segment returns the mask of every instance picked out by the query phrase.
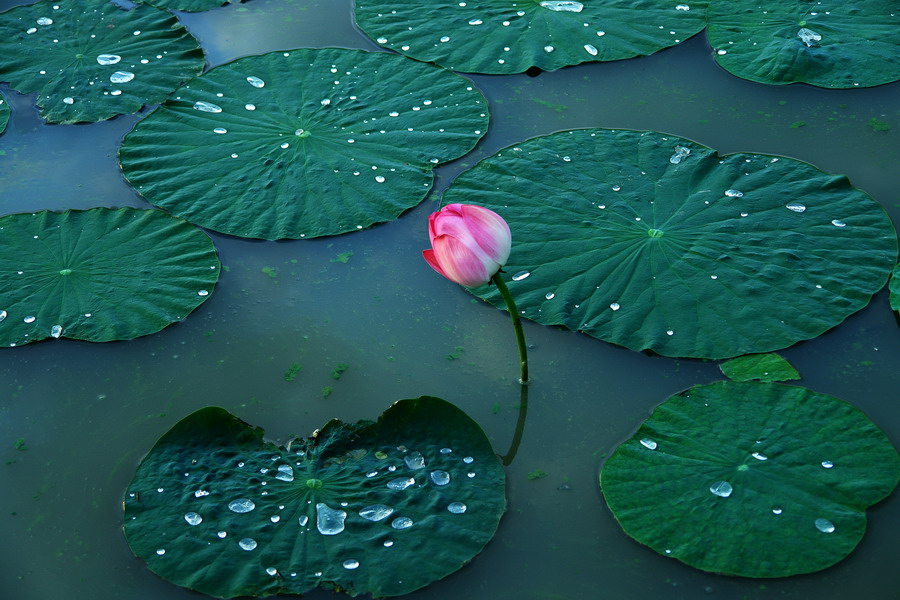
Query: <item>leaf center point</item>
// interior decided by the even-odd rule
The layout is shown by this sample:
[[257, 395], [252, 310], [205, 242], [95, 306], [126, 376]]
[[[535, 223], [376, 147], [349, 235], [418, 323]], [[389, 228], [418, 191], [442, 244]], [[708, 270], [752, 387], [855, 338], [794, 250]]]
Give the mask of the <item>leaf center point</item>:
[[649, 229], [647, 233], [649, 237], [654, 238], [658, 238], [663, 237], [664, 233], [662, 230], [656, 229]]
[[311, 478], [306, 481], [307, 487], [311, 489], [318, 489], [323, 487], [323, 483], [321, 479]]
[[64, 276], [68, 275], [72, 273], [72, 270], [68, 268], [64, 268], [59, 271], [59, 274]]

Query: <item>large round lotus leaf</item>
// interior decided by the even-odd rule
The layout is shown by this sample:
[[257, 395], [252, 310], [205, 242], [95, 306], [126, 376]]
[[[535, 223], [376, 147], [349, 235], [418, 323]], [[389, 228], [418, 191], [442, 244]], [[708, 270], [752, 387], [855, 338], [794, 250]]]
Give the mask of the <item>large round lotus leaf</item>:
[[680, 3], [666, 0], [587, 0], [580, 2], [554, 0], [536, 1], [485, 0], [480, 2], [432, 1], [424, 11], [421, 0], [356, 0], [355, 14], [357, 25], [380, 45], [420, 60], [433, 62], [458, 71], [503, 74], [523, 72], [531, 67], [552, 70], [589, 61], [610, 61], [651, 54], [689, 38], [704, 28], [706, 0]]
[[282, 448], [263, 440], [263, 433], [220, 408], [205, 408], [185, 418], [160, 439], [140, 465], [125, 497], [125, 534], [133, 551], [160, 576], [176, 584], [218, 597], [267, 596], [283, 593], [301, 594], [317, 586], [379, 597], [407, 594], [459, 569], [480, 552], [494, 534], [505, 507], [505, 474], [481, 428], [464, 413], [441, 399], [424, 397], [397, 402], [375, 423], [367, 421], [351, 424], [332, 421], [308, 439], [294, 439]]
[[0, 14], [0, 79], [21, 93], [38, 92], [37, 104], [43, 117], [53, 123], [93, 122], [136, 111], [144, 105], [159, 102], [181, 83], [202, 71], [205, 57], [197, 42], [171, 13], [147, 6], [139, 6], [126, 12], [112, 3], [93, 0], [44, 0], [31, 5], [17, 7]]
[[883, 432], [858, 410], [842, 400], [799, 387], [778, 384], [721, 382], [689, 389], [666, 400], [641, 426], [636, 435], [617, 448], [604, 465], [599, 479], [606, 502], [627, 534], [658, 552], [704, 570], [751, 577], [779, 577], [822, 570], [847, 556], [862, 538], [866, 525], [865, 509], [890, 494], [900, 480], [900, 458]]
[[433, 184], [433, 166], [468, 153], [488, 127], [487, 102], [471, 82], [449, 71], [392, 54], [342, 49], [300, 49], [244, 58], [213, 69], [190, 82], [126, 135], [119, 157], [126, 177], [148, 201], [206, 228], [238, 236], [269, 239], [313, 237], [340, 234], [392, 219], [422, 200]]
[[8, 122], [10, 114], [10, 110], [9, 105], [6, 100], [2, 94], [0, 94], [0, 134], [4, 131]]
[[[511, 275], [510, 289], [525, 317], [549, 325], [561, 325], [636, 350], [649, 349], [666, 356], [721, 358], [775, 350], [821, 334], [867, 304], [873, 294], [883, 287], [897, 256], [897, 235], [884, 209], [843, 177], [825, 173], [806, 163], [782, 157], [743, 153], [720, 156], [712, 149], [686, 139], [652, 132], [585, 128], [539, 137], [499, 151], [456, 179], [444, 196], [443, 203], [461, 202], [479, 204], [495, 210], [510, 223], [514, 246], [505, 270]], [[493, 286], [482, 286], [473, 292], [502, 308], [505, 304]]]
[[61, 337], [100, 342], [129, 339], [153, 333], [185, 317], [209, 296], [218, 278], [220, 266], [213, 243], [205, 233], [186, 222], [156, 210], [94, 208], [81, 211], [54, 212], [46, 211], [0, 217], [0, 347], [11, 347], [52, 337]]
[[753, 0], [714, 1], [709, 5], [707, 36], [715, 51], [714, 57], [720, 65], [733, 74], [749, 80], [771, 84], [802, 82], [829, 88], [848, 88], [880, 85], [900, 79], [900, 14], [896, 0], [844, 0], [827, 4], [817, 0], [788, 0], [764, 3]]

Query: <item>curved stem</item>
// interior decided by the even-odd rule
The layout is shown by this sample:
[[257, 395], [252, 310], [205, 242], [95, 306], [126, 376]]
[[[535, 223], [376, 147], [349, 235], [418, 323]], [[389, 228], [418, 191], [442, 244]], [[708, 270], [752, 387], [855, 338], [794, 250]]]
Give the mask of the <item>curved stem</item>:
[[491, 278], [498, 290], [505, 301], [513, 324], [518, 345], [520, 360], [520, 376], [519, 383], [523, 385], [528, 385], [528, 374], [527, 353], [523, 331], [517, 308], [511, 295], [499, 272]]
[[500, 458], [504, 466], [509, 466], [515, 457], [517, 453], [523, 436], [527, 413], [528, 405], [528, 396], [529, 386], [523, 384], [520, 388], [520, 395], [519, 412], [515, 430], [508, 452]]

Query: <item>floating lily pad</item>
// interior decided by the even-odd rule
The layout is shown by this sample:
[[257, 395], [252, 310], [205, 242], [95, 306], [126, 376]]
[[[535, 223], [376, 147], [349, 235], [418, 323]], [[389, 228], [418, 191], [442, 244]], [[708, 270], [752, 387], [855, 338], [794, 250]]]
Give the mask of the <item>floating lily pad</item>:
[[137, 111], [144, 105], [159, 102], [184, 81], [201, 72], [204, 66], [204, 55], [197, 42], [171, 13], [148, 6], [142, 6], [126, 11], [109, 2], [86, 0], [43, 0], [31, 5], [17, 7], [0, 14], [0, 78], [21, 93], [38, 93], [37, 104], [43, 117], [53, 123], [94, 122]]
[[766, 382], [775, 382], [801, 379], [800, 375], [788, 361], [778, 354], [771, 353], [769, 354], [757, 354], [741, 356], [727, 361], [721, 364], [720, 368], [724, 375], [734, 381], [749, 381], [756, 380]]
[[900, 458], [886, 436], [863, 413], [842, 400], [803, 388], [779, 384], [721, 382], [689, 389], [666, 400], [643, 424], [635, 435], [616, 449], [603, 468], [599, 479], [606, 502], [627, 534], [656, 551], [707, 571], [751, 577], [779, 577], [822, 570], [846, 557], [862, 538], [866, 525], [865, 509], [889, 495], [900, 480]]
[[428, 3], [428, 10], [423, 10], [421, 0], [356, 0], [355, 15], [358, 26], [380, 45], [420, 60], [433, 62], [458, 71], [499, 74], [520, 73], [532, 67], [552, 70], [589, 61], [610, 61], [650, 54], [679, 43], [705, 28], [706, 0], [680, 3], [660, 0], [621, 0], [575, 2], [558, 0], [515, 2], [507, 0], [487, 0], [479, 2], [435, 1]]
[[[502, 215], [512, 228], [513, 249], [505, 269], [512, 278], [509, 287], [525, 317], [547, 325], [560, 325], [636, 350], [651, 350], [666, 356], [721, 358], [776, 350], [823, 333], [866, 305], [886, 281], [897, 255], [897, 234], [883, 208], [841, 176], [825, 173], [808, 164], [788, 158], [746, 153], [718, 156], [714, 150], [684, 138], [652, 132], [584, 128], [536, 138], [498, 152], [458, 177], [444, 195], [443, 203], [464, 202], [482, 205]], [[493, 286], [483, 286], [472, 291], [499, 307], [506, 305]]]
[[900, 312], [900, 265], [897, 265], [893, 270], [889, 285], [890, 299], [890, 304], [893, 310]]
[[0, 133], [1, 135], [4, 131], [8, 122], [10, 114], [10, 110], [9, 105], [4, 96], [0, 93]]
[[[231, 2], [231, 0], [142, 0], [142, 3], [148, 4], [162, 9], [192, 12], [199, 12], [211, 10], [222, 6]], [[238, 0], [233, 2], [237, 4]]]
[[206, 228], [238, 236], [270, 239], [315, 237], [350, 232], [392, 219], [424, 198], [433, 184], [433, 167], [467, 153], [487, 131], [487, 102], [470, 81], [444, 69], [391, 54], [341, 49], [301, 49], [243, 58], [211, 70], [191, 81], [126, 135], [119, 157], [126, 177], [148, 201]]
[[441, 399], [424, 397], [396, 402], [375, 424], [369, 421], [347, 424], [333, 420], [307, 439], [294, 439], [282, 448], [263, 440], [263, 433], [220, 408], [208, 407], [188, 416], [162, 437], [141, 463], [125, 497], [125, 534], [132, 549], [158, 575], [176, 584], [218, 597], [267, 596], [283, 593], [300, 594], [319, 586], [355, 594], [370, 593], [377, 597], [401, 595], [416, 590], [461, 568], [492, 538], [505, 508], [505, 474], [483, 431], [465, 413]]
[[53, 337], [60, 337], [99, 342], [130, 339], [156, 332], [186, 316], [208, 298], [218, 278], [220, 266], [212, 241], [205, 233], [186, 222], [156, 210], [94, 208], [61, 212], [44, 211], [0, 217], [0, 347], [12, 347]]
[[873, 86], [900, 80], [900, 13], [894, 0], [847, 0], [826, 5], [816, 0], [760, 3], [755, 0], [737, 0], [728, 2], [712, 2], [708, 10], [707, 36], [715, 51], [715, 59], [725, 69], [735, 75], [753, 81], [771, 84], [802, 82], [829, 88], [846, 88]]

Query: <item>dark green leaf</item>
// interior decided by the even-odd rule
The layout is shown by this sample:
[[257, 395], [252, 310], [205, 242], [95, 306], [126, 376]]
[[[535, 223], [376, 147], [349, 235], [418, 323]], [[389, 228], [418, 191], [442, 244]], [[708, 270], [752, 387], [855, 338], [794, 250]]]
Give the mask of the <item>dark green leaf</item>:
[[125, 499], [125, 534], [132, 549], [155, 573], [172, 582], [216, 597], [267, 596], [283, 593], [301, 594], [318, 586], [343, 590], [352, 595], [371, 592], [375, 597], [406, 594], [453, 573], [478, 554], [494, 534], [505, 507], [505, 474], [481, 428], [464, 413], [441, 399], [425, 397], [397, 402], [375, 423], [364, 421], [352, 425], [333, 420], [307, 439], [294, 439], [282, 448], [263, 440], [263, 433], [220, 408], [205, 408], [185, 418], [160, 439], [139, 467]]
[[880, 85], [900, 79], [900, 14], [895, 0], [844, 0], [826, 5], [817, 0], [798, 0], [762, 3], [753, 0], [713, 1], [708, 10], [707, 36], [715, 51], [715, 59], [723, 68], [740, 77], [754, 81], [772, 84], [803, 82], [827, 88], [848, 88]]
[[[746, 153], [718, 156], [714, 150], [684, 138], [652, 132], [584, 128], [535, 138], [498, 152], [458, 177], [444, 195], [443, 203], [463, 202], [484, 205], [507, 219], [513, 234], [513, 249], [505, 269], [512, 294], [525, 317], [547, 325], [561, 325], [636, 350], [649, 349], [666, 356], [721, 358], [776, 350], [823, 333], [866, 305], [884, 285], [897, 257], [897, 234], [883, 208], [841, 176], [825, 173], [808, 164], [788, 158]], [[494, 286], [482, 286], [473, 292], [499, 307], [506, 306]]]
[[428, 3], [428, 10], [423, 10], [421, 0], [356, 0], [355, 13], [358, 26], [380, 45], [420, 60], [433, 62], [458, 71], [503, 74], [522, 72], [534, 66], [548, 71], [589, 61], [610, 61], [650, 54], [683, 41], [702, 30], [705, 25], [706, 0], [682, 3], [659, 0], [547, 1], [510, 2], [506, 0], [489, 0], [465, 3], [454, 0], [439, 0]]
[[91, 210], [59, 212], [44, 211], [0, 217], [0, 347], [11, 347], [52, 337], [61, 337], [100, 342], [129, 339], [157, 332], [172, 323], [183, 319], [211, 294], [219, 275], [220, 265], [212, 241], [205, 233], [186, 222], [157, 210], [95, 208]]
[[606, 502], [627, 534], [658, 552], [704, 570], [751, 577], [779, 577], [821, 570], [846, 557], [860, 541], [866, 528], [866, 508], [890, 494], [900, 478], [900, 457], [883, 432], [858, 410], [842, 400], [802, 388], [769, 383], [721, 382], [689, 389], [663, 402], [632, 438], [620, 445], [602, 468], [600, 482]]
[[801, 379], [800, 375], [787, 360], [777, 354], [757, 354], [741, 356], [722, 363], [720, 368], [724, 375], [734, 381], [746, 381], [757, 380], [767, 382], [775, 382]]
[[94, 122], [137, 111], [144, 105], [159, 102], [181, 83], [202, 71], [205, 57], [197, 42], [171, 13], [147, 6], [139, 6], [128, 12], [111, 3], [88, 0], [43, 0], [31, 5], [17, 7], [0, 14], [0, 81], [8, 81], [13, 88], [22, 93], [38, 92], [37, 104], [45, 120], [56, 123]]
[[470, 81], [444, 69], [391, 54], [341, 49], [301, 49], [244, 58], [216, 68], [190, 82], [127, 134], [119, 155], [126, 178], [151, 202], [204, 227], [237, 236], [270, 239], [315, 237], [350, 232], [392, 219], [424, 198], [433, 184], [432, 167], [467, 153], [487, 131], [487, 102]]

